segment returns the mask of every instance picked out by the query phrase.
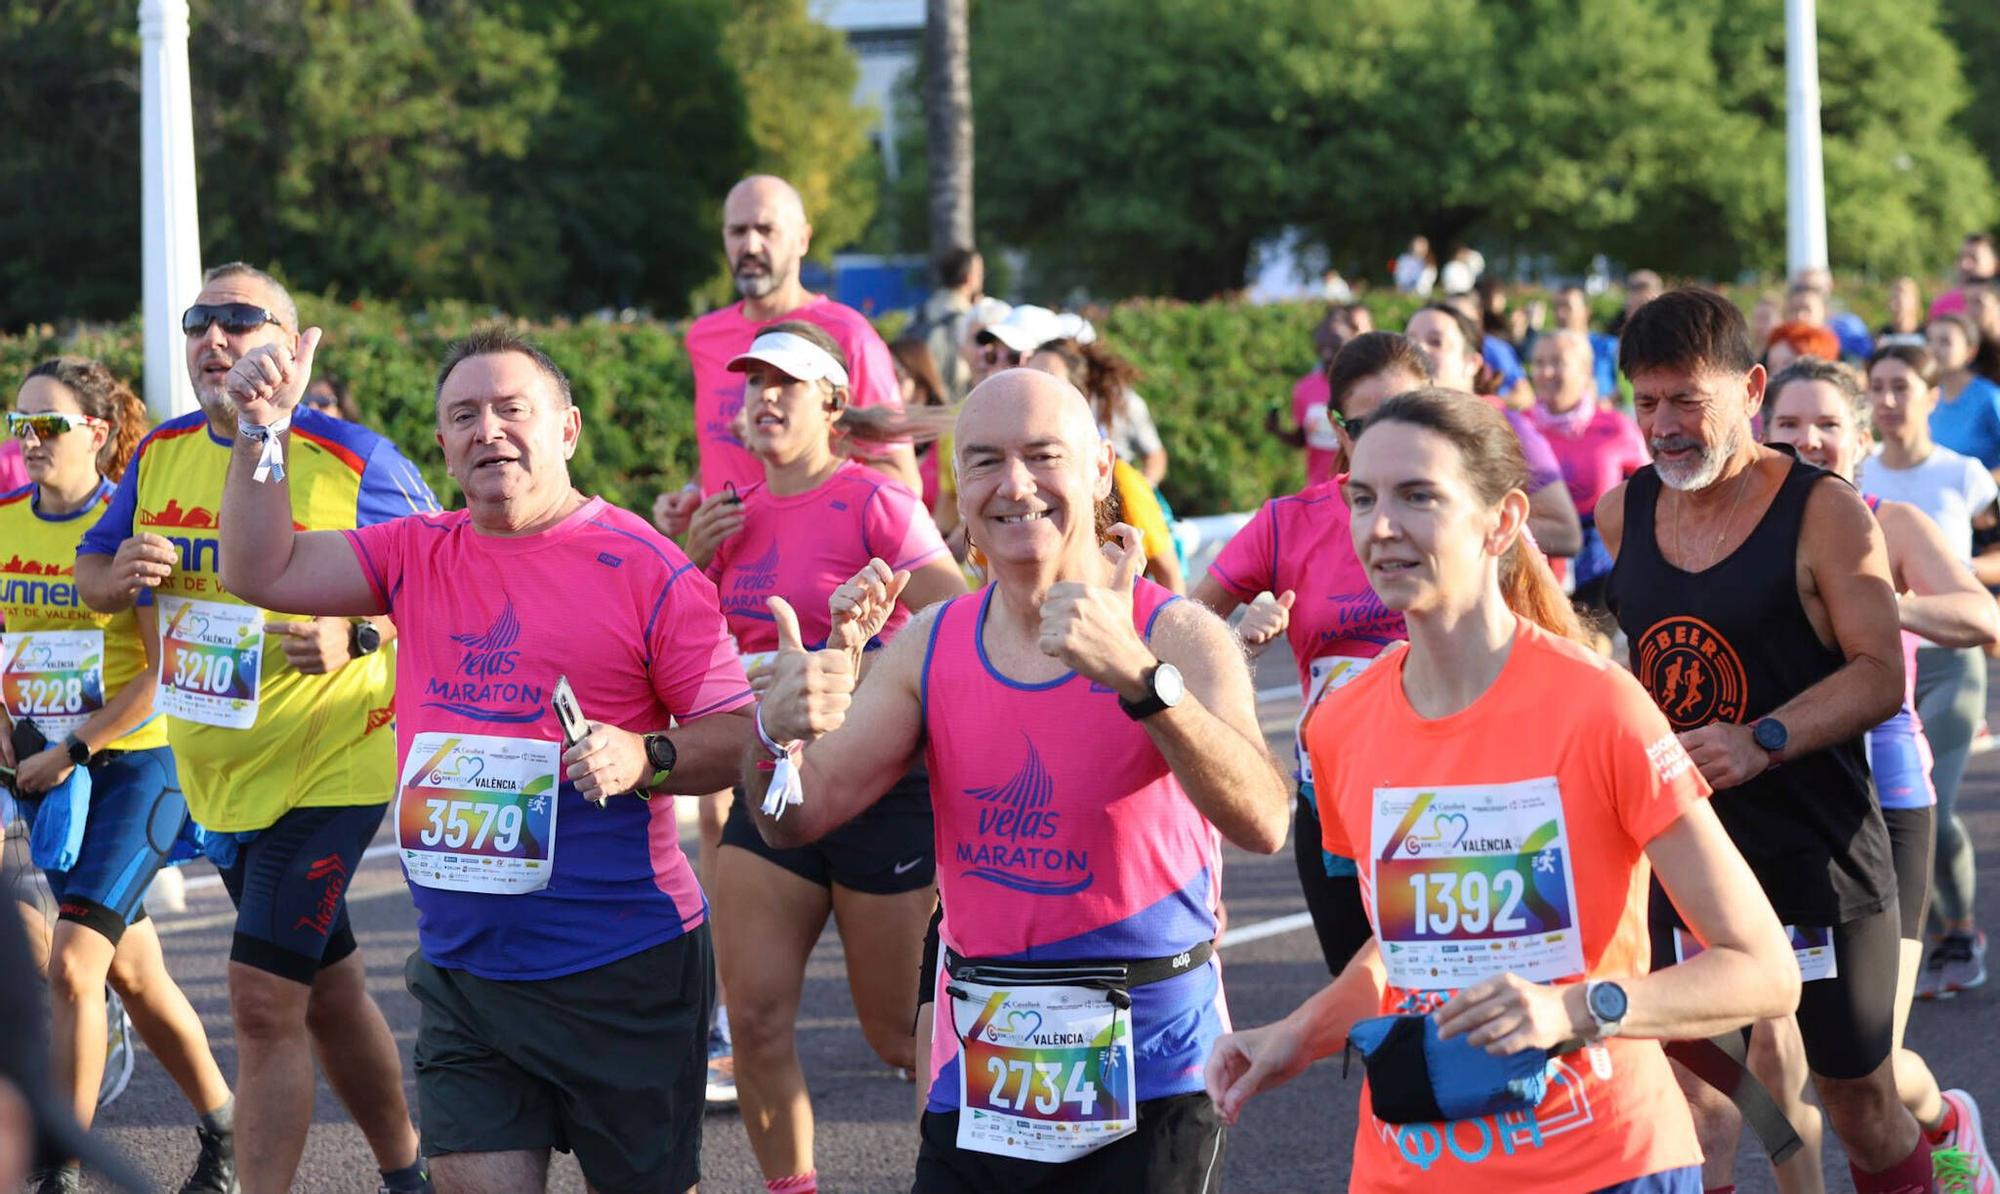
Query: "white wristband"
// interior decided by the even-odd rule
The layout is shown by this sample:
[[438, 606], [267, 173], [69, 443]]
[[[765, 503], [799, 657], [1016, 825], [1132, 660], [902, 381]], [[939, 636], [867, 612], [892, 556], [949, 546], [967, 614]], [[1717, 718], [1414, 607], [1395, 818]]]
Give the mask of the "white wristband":
[[797, 742], [782, 744], [775, 741], [766, 730], [763, 719], [761, 703], [758, 703], [755, 715], [755, 726], [759, 739], [774, 759], [782, 760], [788, 757], [792, 751], [798, 749], [801, 744]]
[[261, 483], [268, 480], [281, 481], [285, 478], [284, 459], [281, 436], [291, 426], [291, 416], [289, 412], [265, 425], [239, 423], [238, 430], [245, 437], [261, 445], [260, 454], [254, 473], [254, 479]]

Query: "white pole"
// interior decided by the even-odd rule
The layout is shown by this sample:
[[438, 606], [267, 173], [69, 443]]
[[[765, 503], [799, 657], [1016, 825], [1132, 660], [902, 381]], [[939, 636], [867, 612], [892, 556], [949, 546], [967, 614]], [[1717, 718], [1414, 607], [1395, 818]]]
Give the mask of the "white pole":
[[138, 20], [142, 46], [142, 175], [143, 330], [145, 337], [145, 400], [152, 418], [159, 421], [197, 408], [186, 369], [179, 321], [184, 308], [199, 294], [201, 269], [197, 213], [190, 77], [187, 50], [189, 32], [187, 0], [139, 0]]
[[1815, 10], [1814, 0], [1786, 0], [1787, 146], [1788, 221], [1787, 240], [1789, 276], [1795, 277], [1805, 269], [1825, 269], [1828, 265]]

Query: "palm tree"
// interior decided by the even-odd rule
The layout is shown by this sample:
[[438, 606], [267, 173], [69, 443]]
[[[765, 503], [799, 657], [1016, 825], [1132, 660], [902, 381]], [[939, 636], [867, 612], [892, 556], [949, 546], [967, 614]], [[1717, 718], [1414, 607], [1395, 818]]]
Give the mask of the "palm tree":
[[933, 261], [950, 249], [973, 247], [973, 129], [969, 69], [968, 0], [927, 0], [924, 90], [927, 125], [930, 248]]

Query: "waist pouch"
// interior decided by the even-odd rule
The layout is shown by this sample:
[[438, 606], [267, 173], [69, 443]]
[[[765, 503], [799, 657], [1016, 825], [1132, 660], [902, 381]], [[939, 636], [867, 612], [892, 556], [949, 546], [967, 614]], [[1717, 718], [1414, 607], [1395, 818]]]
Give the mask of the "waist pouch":
[[1113, 1003], [1129, 1007], [1129, 990], [1173, 978], [1204, 965], [1213, 954], [1213, 942], [1204, 941], [1184, 952], [1169, 957], [1115, 962], [1081, 961], [1007, 961], [967, 958], [948, 947], [943, 950], [945, 971], [953, 980], [1017, 986], [1053, 985], [1099, 987], [1107, 991]]
[[1530, 1109], [1540, 1104], [1547, 1092], [1551, 1051], [1532, 1049], [1503, 1057], [1491, 1055], [1462, 1035], [1443, 1041], [1431, 1016], [1393, 1015], [1360, 1020], [1350, 1031], [1346, 1048], [1361, 1052], [1368, 1079], [1374, 1116], [1390, 1124], [1436, 1123]]

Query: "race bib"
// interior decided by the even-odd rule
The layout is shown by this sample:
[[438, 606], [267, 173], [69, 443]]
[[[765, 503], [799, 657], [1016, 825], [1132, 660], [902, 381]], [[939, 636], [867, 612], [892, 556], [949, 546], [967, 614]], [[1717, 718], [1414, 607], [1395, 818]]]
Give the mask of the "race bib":
[[1507, 971], [1540, 983], [1584, 974], [1584, 960], [1573, 895], [1575, 889], [1560, 790], [1554, 776], [1507, 784], [1375, 789], [1371, 849], [1378, 938], [1391, 985], [1412, 990], [1454, 990]]
[[[1829, 928], [1786, 925], [1785, 930], [1792, 945], [1803, 983], [1838, 977], [1837, 960]], [[1674, 932], [1676, 962], [1685, 962], [1702, 952], [1704, 948], [1698, 939], [1687, 930], [1676, 928]]]
[[557, 743], [530, 739], [432, 732], [416, 735], [406, 757], [399, 787], [396, 820], [401, 854], [410, 882], [428, 888], [507, 895], [528, 893], [546, 887], [552, 876], [560, 749]]
[[1104, 989], [1080, 986], [1000, 986], [955, 980], [949, 985], [952, 1028], [960, 1043], [958, 1147], [972, 1151], [1050, 1163], [1065, 1163], [1136, 1131], [1136, 1092], [1130, 1008], [1113, 1005]]
[[58, 743], [80, 727], [104, 705], [103, 657], [104, 637], [100, 629], [23, 632], [0, 635], [0, 689], [8, 713], [16, 722], [31, 718], [49, 741]]
[[161, 627], [161, 670], [155, 706], [160, 713], [206, 725], [239, 729], [250, 729], [257, 721], [264, 639], [264, 612], [254, 606], [163, 596], [158, 599]]
[[1299, 778], [1308, 785], [1313, 782], [1311, 763], [1302, 738], [1303, 727], [1312, 710], [1324, 696], [1342, 687], [1356, 678], [1374, 661], [1373, 657], [1327, 655], [1315, 659], [1310, 663], [1306, 697], [1295, 725], [1295, 753]]

